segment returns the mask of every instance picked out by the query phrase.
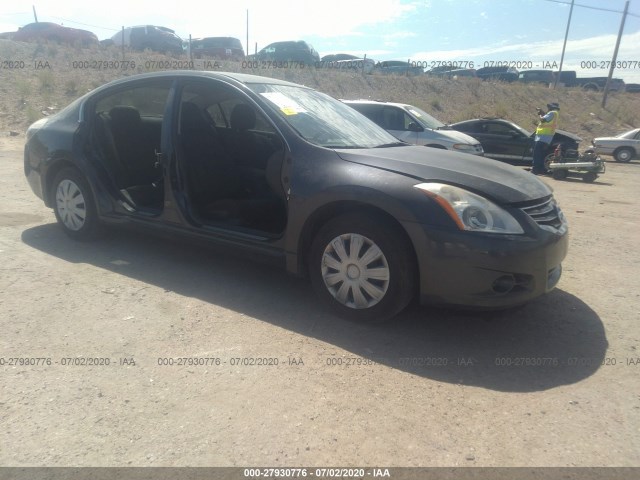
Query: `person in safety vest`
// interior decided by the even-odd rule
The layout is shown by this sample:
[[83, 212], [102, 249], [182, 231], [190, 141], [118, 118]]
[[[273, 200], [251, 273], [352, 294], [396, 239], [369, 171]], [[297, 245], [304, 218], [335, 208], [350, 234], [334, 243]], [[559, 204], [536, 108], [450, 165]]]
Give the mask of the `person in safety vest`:
[[557, 128], [559, 117], [559, 110], [560, 108], [558, 103], [549, 103], [547, 106], [548, 112], [546, 113], [538, 108], [538, 114], [540, 119], [535, 134], [535, 140], [533, 150], [533, 160], [532, 173], [539, 175], [543, 175], [547, 173], [545, 165], [545, 156], [555, 134]]

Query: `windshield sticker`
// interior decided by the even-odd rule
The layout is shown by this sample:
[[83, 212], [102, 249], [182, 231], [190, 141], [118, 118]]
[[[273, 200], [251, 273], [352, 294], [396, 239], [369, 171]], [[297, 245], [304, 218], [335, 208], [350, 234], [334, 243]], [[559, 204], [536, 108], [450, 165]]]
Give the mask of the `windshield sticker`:
[[410, 112], [416, 116], [420, 118], [421, 116], [421, 114], [415, 110], [413, 109], [409, 109]]
[[299, 113], [305, 113], [306, 111], [304, 108], [292, 99], [283, 94], [279, 92], [264, 92], [260, 94], [276, 105], [287, 116], [291, 115], [295, 115]]

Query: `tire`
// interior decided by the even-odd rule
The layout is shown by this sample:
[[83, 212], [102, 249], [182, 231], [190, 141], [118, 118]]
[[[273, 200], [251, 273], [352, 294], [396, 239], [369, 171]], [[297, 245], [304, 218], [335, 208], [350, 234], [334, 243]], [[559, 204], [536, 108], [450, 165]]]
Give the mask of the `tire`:
[[56, 175], [52, 184], [52, 203], [57, 221], [67, 235], [77, 240], [88, 240], [96, 236], [99, 226], [97, 211], [91, 190], [86, 180], [77, 170], [70, 168], [64, 168]]
[[614, 157], [617, 162], [624, 163], [628, 163], [634, 157], [634, 153], [635, 153], [633, 149], [625, 147], [617, 149], [614, 153]]
[[598, 176], [596, 173], [592, 172], [588, 172], [583, 175], [583, 181], [587, 183], [591, 183], [595, 181], [598, 177]]
[[549, 170], [549, 165], [554, 162], [554, 161], [556, 158], [553, 152], [550, 154], [549, 154], [545, 157], [544, 164], [546, 170]]
[[[363, 213], [351, 213], [342, 215], [329, 221], [320, 229], [312, 243], [309, 258], [309, 270], [313, 287], [320, 299], [337, 315], [350, 320], [371, 323], [380, 323], [390, 319], [402, 311], [413, 298], [416, 274], [416, 266], [412, 253], [412, 247], [406, 237], [397, 231], [397, 227], [390, 222], [376, 216]], [[356, 254], [350, 252], [354, 243], [360, 245]], [[363, 273], [374, 274], [380, 278], [364, 277]]]
[[552, 178], [556, 180], [562, 180], [566, 178], [567, 176], [567, 170], [563, 169], [555, 169], [552, 174]]

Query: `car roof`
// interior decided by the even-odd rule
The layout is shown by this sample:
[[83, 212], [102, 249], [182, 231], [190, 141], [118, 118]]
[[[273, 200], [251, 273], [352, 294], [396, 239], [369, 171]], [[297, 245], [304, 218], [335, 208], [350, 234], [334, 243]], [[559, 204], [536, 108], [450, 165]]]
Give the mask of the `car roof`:
[[229, 72], [194, 71], [190, 70], [177, 70], [171, 71], [153, 72], [130, 76], [118, 79], [108, 83], [98, 88], [100, 90], [108, 88], [112, 86], [128, 83], [137, 80], [152, 79], [156, 78], [158, 79], [172, 77], [212, 78], [217, 79], [231, 79], [244, 84], [270, 84], [309, 88], [303, 85], [298, 84], [274, 78], [240, 73]]
[[266, 46], [265, 48], [270, 47], [268, 46], [283, 45], [287, 45], [308, 46], [307, 42], [300, 40], [296, 40], [298, 41], [283, 41], [273, 42]]

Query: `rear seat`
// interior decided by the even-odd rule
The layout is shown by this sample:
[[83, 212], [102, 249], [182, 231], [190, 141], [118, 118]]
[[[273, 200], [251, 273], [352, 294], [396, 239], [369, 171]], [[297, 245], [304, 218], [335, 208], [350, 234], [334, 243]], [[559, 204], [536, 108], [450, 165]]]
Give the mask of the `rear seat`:
[[152, 184], [157, 179], [159, 170], [155, 168], [156, 159], [155, 151], [160, 149], [160, 131], [157, 135], [149, 128], [145, 128], [138, 110], [130, 106], [115, 106], [108, 112], [111, 120], [111, 129], [121, 163], [127, 167], [131, 184], [138, 185]]
[[127, 106], [118, 106], [112, 108], [109, 113], [102, 112], [96, 113], [95, 132], [98, 140], [103, 147], [108, 168], [118, 188], [128, 201], [135, 206], [141, 206], [161, 208], [163, 201], [163, 187], [161, 183], [157, 186], [153, 185], [161, 175], [161, 170], [155, 167], [156, 159], [155, 155], [156, 143], [159, 150], [160, 132], [156, 135], [148, 129], [144, 129], [139, 113], [135, 108]]

